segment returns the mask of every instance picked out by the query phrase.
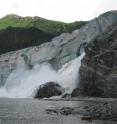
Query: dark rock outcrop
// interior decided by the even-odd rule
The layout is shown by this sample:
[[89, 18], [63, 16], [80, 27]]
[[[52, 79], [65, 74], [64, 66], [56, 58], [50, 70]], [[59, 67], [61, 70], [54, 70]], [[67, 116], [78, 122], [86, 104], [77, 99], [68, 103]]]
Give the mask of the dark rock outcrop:
[[80, 78], [81, 76], [79, 87], [81, 89], [81, 93], [86, 96], [106, 97], [117, 97], [117, 23], [108, 28], [105, 33], [102, 34], [93, 40], [88, 46], [85, 51], [86, 51], [86, 55], [82, 61], [82, 64], [80, 70]]
[[54, 96], [60, 96], [63, 92], [64, 91], [62, 87], [58, 84], [53, 82], [47, 82], [49, 83], [45, 83], [45, 84], [40, 86], [35, 96], [35, 98], [48, 98]]

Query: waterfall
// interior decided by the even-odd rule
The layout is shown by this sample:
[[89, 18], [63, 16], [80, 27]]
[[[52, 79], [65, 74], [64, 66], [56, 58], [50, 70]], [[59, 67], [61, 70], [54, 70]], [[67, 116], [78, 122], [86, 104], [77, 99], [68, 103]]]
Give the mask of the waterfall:
[[41, 85], [47, 82], [51, 81], [59, 83], [62, 87], [66, 89], [66, 92], [71, 93], [72, 91], [76, 86], [78, 82], [79, 76], [79, 70], [81, 63], [81, 61], [84, 55], [84, 53], [82, 53], [79, 57], [63, 65], [61, 69], [57, 71], [53, 69], [52, 64], [51, 66], [48, 62], [40, 63], [42, 64], [37, 64], [31, 69], [27, 68], [25, 64], [25, 61], [24, 63], [22, 59], [19, 64], [18, 62], [16, 70], [13, 71], [8, 78], [4, 86], [0, 88], [0, 97], [17, 98], [33, 98], [35, 94], [36, 89]]

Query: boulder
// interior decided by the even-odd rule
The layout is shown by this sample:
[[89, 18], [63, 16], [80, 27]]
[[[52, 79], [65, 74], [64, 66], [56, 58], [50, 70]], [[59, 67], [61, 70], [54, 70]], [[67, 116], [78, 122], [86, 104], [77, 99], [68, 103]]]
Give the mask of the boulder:
[[80, 93], [80, 89], [78, 88], [76, 88], [72, 91], [71, 96], [72, 97], [79, 97]]
[[64, 91], [62, 87], [58, 84], [54, 82], [50, 82], [46, 83], [40, 86], [38, 90], [37, 91], [36, 96], [35, 94], [35, 98], [48, 98], [54, 96], [60, 96], [63, 92]]
[[85, 96], [104, 97], [117, 97], [117, 23], [116, 23], [111, 26], [102, 34], [93, 40], [92, 41], [87, 47], [85, 51], [86, 51], [86, 56], [83, 58], [82, 63], [80, 69], [80, 82], [79, 87], [81, 90], [81, 94]]
[[67, 93], [66, 93], [62, 95], [62, 98], [66, 99], [67, 98], [71, 98], [71, 94]]

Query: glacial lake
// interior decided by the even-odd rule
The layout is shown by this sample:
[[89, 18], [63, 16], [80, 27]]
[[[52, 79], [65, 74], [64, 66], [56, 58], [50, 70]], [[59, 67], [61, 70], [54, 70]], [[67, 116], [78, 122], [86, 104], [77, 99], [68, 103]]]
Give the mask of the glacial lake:
[[[103, 99], [96, 100], [96, 103], [94, 98], [89, 100], [87, 97], [87, 99], [67, 100], [44, 100], [26, 99], [16, 99], [0, 98], [0, 124], [116, 124], [117, 122], [111, 121], [104, 121], [92, 119], [87, 120], [83, 119], [83, 117], [85, 114], [85, 108], [87, 108], [87, 107], [86, 103], [90, 101], [93, 105], [96, 105], [100, 102], [98, 101], [103, 102]], [[108, 101], [113, 102], [113, 98]]]

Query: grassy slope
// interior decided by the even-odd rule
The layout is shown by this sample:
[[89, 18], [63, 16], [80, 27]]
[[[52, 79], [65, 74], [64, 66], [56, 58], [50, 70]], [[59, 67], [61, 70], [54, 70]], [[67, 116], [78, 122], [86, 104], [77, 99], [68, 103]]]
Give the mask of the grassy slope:
[[72, 23], [65, 23], [57, 21], [53, 21], [44, 19], [39, 17], [33, 17], [35, 18], [29, 17], [23, 17], [25, 18], [15, 15], [11, 14], [13, 15], [8, 15], [1, 19], [0, 20], [0, 30], [3, 29], [5, 29], [10, 26], [11, 27], [24, 27], [22, 28], [26, 27], [24, 28], [34, 27], [39, 29], [45, 32], [53, 34], [59, 34], [63, 32], [70, 32], [74, 30], [79, 28], [87, 22], [85, 22], [81, 21]]
[[[66, 23], [55, 21], [48, 20], [38, 17], [33, 17], [35, 18], [29, 17], [25, 17], [25, 18], [15, 15], [11, 14], [13, 15], [8, 15], [1, 19], [0, 20], [0, 54], [3, 53], [8, 52], [14, 50], [21, 49], [30, 46], [38, 45], [45, 42], [51, 41], [52, 38], [64, 32], [70, 32], [74, 30], [79, 28], [85, 24], [87, 23], [82, 21], [78, 22], [70, 23]], [[7, 47], [8, 46], [10, 47]]]

